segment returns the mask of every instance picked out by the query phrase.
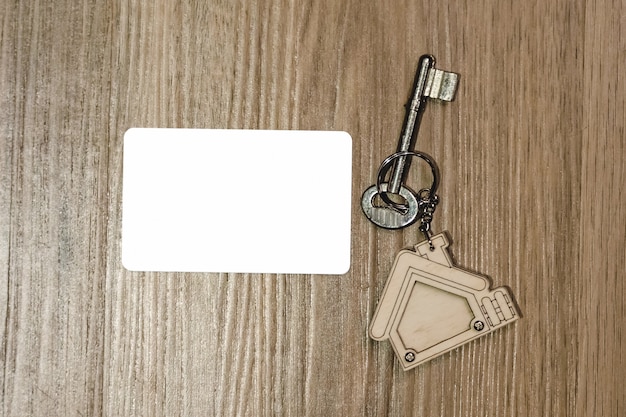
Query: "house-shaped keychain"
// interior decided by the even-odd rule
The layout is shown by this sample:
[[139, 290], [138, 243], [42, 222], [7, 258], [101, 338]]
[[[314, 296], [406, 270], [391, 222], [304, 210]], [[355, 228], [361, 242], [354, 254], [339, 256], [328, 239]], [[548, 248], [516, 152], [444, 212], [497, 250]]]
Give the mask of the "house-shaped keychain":
[[432, 237], [431, 242], [425, 241], [415, 246], [415, 251], [403, 250], [397, 255], [369, 330], [370, 337], [380, 341], [389, 338], [404, 370], [408, 370], [481, 336], [485, 335], [518, 319], [520, 314], [507, 287], [490, 288], [490, 282], [487, 278], [455, 267], [447, 250], [449, 243], [444, 233]]

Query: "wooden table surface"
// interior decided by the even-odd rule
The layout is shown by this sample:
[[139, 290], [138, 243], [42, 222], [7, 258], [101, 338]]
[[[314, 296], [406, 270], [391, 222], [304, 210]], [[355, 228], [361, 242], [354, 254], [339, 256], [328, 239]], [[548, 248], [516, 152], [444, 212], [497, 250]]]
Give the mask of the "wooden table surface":
[[[396, 1], [136, 1], [6, 0], [0, 7], [0, 234], [0, 414], [6, 416], [270, 416], [623, 416], [626, 409], [625, 280], [626, 262], [626, 106], [626, 2], [569, 0], [508, 2], [481, 0], [467, 3]], [[353, 136], [352, 257], [350, 273], [341, 276], [174, 273], [130, 273], [120, 263], [123, 132], [130, 127], [166, 127], [343, 130]], [[439, 68], [462, 74], [455, 102], [428, 105], [417, 147], [435, 157], [442, 172], [441, 201], [432, 227], [437, 231], [448, 230], [456, 263], [512, 288], [524, 318], [408, 372], [402, 371], [389, 344], [372, 341], [365, 335], [396, 252], [418, 242], [417, 227], [388, 232], [372, 225], [360, 212], [360, 194], [373, 183], [377, 166], [396, 146], [417, 61], [423, 52], [435, 55]], [[418, 187], [422, 173], [414, 168], [408, 181]]]

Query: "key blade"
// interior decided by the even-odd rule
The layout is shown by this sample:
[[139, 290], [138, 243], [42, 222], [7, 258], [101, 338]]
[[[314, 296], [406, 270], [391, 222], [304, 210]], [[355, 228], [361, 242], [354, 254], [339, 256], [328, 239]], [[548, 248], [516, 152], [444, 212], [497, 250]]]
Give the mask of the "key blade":
[[446, 101], [452, 101], [456, 92], [458, 83], [459, 75], [456, 73], [444, 71], [433, 68], [429, 70], [424, 92], [424, 96], [435, 99]]

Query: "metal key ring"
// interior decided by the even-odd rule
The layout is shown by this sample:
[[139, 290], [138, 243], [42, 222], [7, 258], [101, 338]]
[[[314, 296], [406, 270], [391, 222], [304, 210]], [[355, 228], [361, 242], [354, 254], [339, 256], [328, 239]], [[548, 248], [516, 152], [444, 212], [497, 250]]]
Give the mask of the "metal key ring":
[[394, 207], [396, 210], [401, 211], [406, 210], [405, 205], [397, 203], [391, 200], [388, 196], [388, 192], [382, 190], [382, 185], [385, 181], [388, 172], [392, 165], [391, 163], [396, 159], [405, 156], [417, 157], [427, 162], [431, 169], [433, 177], [433, 182], [431, 186], [428, 190], [430, 196], [435, 196], [439, 183], [439, 170], [433, 158], [426, 154], [418, 151], [402, 151], [393, 154], [386, 158], [382, 163], [378, 171], [377, 182], [376, 184], [378, 193], [383, 201], [390, 206]]

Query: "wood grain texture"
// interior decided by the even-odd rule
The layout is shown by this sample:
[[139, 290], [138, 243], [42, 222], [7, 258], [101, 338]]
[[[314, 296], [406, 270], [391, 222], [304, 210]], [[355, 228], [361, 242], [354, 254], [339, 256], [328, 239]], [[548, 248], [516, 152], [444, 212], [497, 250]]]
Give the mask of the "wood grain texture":
[[[135, 1], [6, 1], [0, 7], [0, 265], [3, 282], [0, 293], [0, 414], [6, 416], [169, 415], [444, 416], [620, 416], [626, 407], [624, 338], [626, 247], [625, 168], [626, 89], [622, 75], [626, 66], [626, 4], [619, 1], [570, 0], [513, 2], [480, 0], [467, 4], [368, 1]], [[346, 130], [354, 138], [352, 271], [343, 276], [127, 273], [120, 264], [122, 132], [132, 127], [313, 129]], [[460, 89], [453, 104], [428, 104], [417, 146], [437, 159], [442, 173], [441, 202], [432, 227], [450, 232], [456, 265], [489, 275], [497, 285], [510, 285], [523, 314], [523, 319], [408, 372], [400, 370], [390, 346], [367, 338], [367, 329], [397, 251], [417, 243], [417, 229], [390, 232], [373, 227], [360, 212], [359, 194], [372, 183], [378, 164], [395, 148], [417, 59], [424, 52], [437, 56], [439, 68], [461, 73]], [[409, 180], [416, 189], [427, 177], [414, 166]]]

